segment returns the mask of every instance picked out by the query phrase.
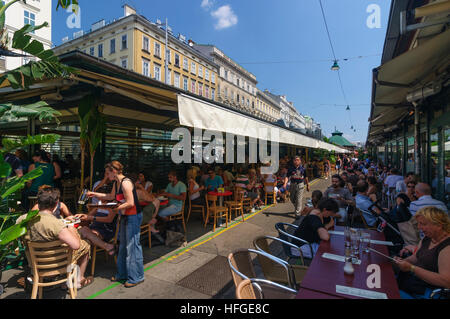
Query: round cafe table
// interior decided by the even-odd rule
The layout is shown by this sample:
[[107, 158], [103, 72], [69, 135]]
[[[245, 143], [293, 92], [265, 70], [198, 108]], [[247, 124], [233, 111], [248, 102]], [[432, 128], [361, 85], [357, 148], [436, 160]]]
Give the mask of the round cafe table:
[[228, 191], [222, 192], [222, 193], [211, 191], [207, 193], [209, 194], [208, 195], [214, 196], [218, 196], [219, 200], [219, 206], [223, 206], [224, 198], [225, 197], [231, 196], [233, 193], [234, 192]]

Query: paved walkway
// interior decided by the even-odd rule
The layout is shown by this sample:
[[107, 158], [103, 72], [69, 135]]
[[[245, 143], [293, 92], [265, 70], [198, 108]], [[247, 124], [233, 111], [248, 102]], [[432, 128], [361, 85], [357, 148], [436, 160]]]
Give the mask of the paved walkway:
[[[222, 298], [231, 299], [235, 298], [235, 291], [226, 259], [229, 253], [237, 249], [246, 248], [253, 248], [253, 241], [257, 236], [265, 235], [278, 236], [274, 226], [277, 222], [287, 222], [292, 223], [294, 219], [292, 203], [282, 203], [274, 206], [269, 206], [258, 212], [247, 215], [245, 222], [238, 218], [230, 224], [228, 228], [217, 228], [214, 233], [211, 226], [205, 230], [201, 224], [201, 216], [191, 215], [188, 226], [188, 247], [172, 248], [157, 244], [154, 239], [152, 249], [144, 246], [144, 260], [145, 282], [134, 288], [124, 288], [122, 284], [110, 282], [110, 278], [115, 272], [115, 266], [112, 259], [105, 260], [103, 253], [97, 256], [95, 280], [91, 285], [84, 288], [78, 292], [78, 299], [150, 299], [154, 298], [163, 299], [199, 299]], [[30, 297], [22, 289], [17, 287], [16, 280], [24, 273], [17, 269], [5, 272], [1, 282], [5, 287], [5, 292], [0, 299], [13, 298], [23, 299]], [[330, 180], [318, 179], [311, 183], [310, 193], [305, 191], [304, 200], [311, 197], [311, 191], [318, 189], [323, 191], [331, 184]], [[58, 289], [44, 291], [44, 298], [70, 298], [62, 290]], [[204, 271], [209, 277], [196, 276], [196, 270], [209, 263], [215, 268]], [[281, 247], [277, 247], [279, 251], [281, 254]], [[90, 266], [86, 272], [90, 273]]]

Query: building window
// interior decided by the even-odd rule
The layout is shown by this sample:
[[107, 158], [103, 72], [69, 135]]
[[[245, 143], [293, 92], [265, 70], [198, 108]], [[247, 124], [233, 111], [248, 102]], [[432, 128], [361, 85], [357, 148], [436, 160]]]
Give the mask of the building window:
[[155, 42], [155, 50], [154, 55], [158, 57], [161, 57], [161, 52], [160, 54], [161, 47], [159, 43]]
[[191, 62], [191, 73], [196, 74], [196, 63], [195, 62]]
[[169, 69], [168, 68], [167, 79], [167, 84], [172, 85], [171, 78], [171, 72], [173, 72]]
[[247, 106], [250, 106], [250, 102], [248, 98], [247, 101]]
[[242, 105], [245, 105], [245, 99], [243, 95], [242, 98]]
[[214, 87], [211, 91], [211, 99], [214, 100], [215, 100], [215, 91]]
[[203, 84], [201, 83], [198, 84], [199, 93], [197, 93], [201, 96], [203, 96]]
[[211, 76], [211, 82], [214, 83], [215, 83], [215, 73], [212, 73]]
[[155, 80], [161, 81], [161, 66], [156, 64], [154, 66], [154, 79], [157, 79]]
[[149, 52], [149, 38], [145, 36], [143, 38], [143, 47], [142, 49], [147, 52]]
[[188, 60], [187, 58], [183, 58], [183, 69], [187, 71], [188, 71], [189, 67], [188, 69]]
[[141, 60], [143, 61], [143, 74], [144, 76], [148, 76], [149, 78], [150, 74], [149, 72], [150, 68], [149, 70], [150, 61], [146, 59]]
[[205, 80], [209, 81], [209, 70], [207, 69], [205, 69]]
[[110, 54], [116, 53], [115, 52], [115, 39], [111, 39], [110, 42]]
[[174, 86], [178, 88], [179, 86], [180, 88], [180, 74], [175, 72], [174, 75]]
[[171, 50], [169, 49], [167, 49], [166, 54], [166, 58], [169, 64], [171, 64]]
[[191, 91], [192, 93], [196, 93], [195, 90], [196, 82], [192, 80], [191, 81]]
[[121, 49], [123, 50], [127, 49], [127, 36], [126, 34], [122, 36], [122, 41], [121, 46], [122, 44]]
[[[35, 14], [28, 11], [24, 10], [24, 25], [26, 25], [28, 24], [32, 26], [35, 26]], [[31, 32], [34, 33], [34, 32], [35, 31]]]
[[205, 86], [205, 97], [208, 98], [209, 98], [209, 87], [207, 86]]
[[122, 58], [121, 60], [121, 64], [122, 68], [126, 68], [128, 67], [128, 63], [126, 62], [128, 62], [127, 58]]
[[203, 67], [200, 65], [199, 64], [198, 71], [198, 76], [203, 78]]
[[225, 88], [224, 92], [225, 98], [228, 98], [228, 88]]
[[225, 79], [228, 80], [228, 70], [225, 70]]
[[90, 55], [94, 56], [95, 52], [95, 48], [93, 47], [91, 47], [90, 50]]
[[180, 65], [180, 58], [179, 54], [176, 54], [175, 52], [175, 59], [174, 63], [175, 61], [175, 66], [179, 67]]
[[240, 79], [237, 79], [237, 86], [240, 86]]
[[103, 44], [99, 44], [98, 47], [98, 57], [103, 57]]
[[183, 77], [183, 89], [186, 91], [188, 91], [188, 79], [187, 77]]

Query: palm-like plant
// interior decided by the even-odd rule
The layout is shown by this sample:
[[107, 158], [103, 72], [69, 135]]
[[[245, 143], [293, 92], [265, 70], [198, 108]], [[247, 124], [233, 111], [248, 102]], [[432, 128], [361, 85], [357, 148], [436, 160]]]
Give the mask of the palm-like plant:
[[[18, 216], [22, 214], [20, 204], [17, 199], [17, 195], [27, 182], [39, 176], [43, 173], [41, 168], [34, 169], [21, 177], [9, 177], [12, 170], [10, 164], [5, 161], [5, 154], [28, 145], [54, 143], [60, 136], [56, 134], [44, 134], [46, 135], [29, 136], [16, 140], [2, 138], [3, 147], [0, 151], [0, 276], [9, 255], [13, 255], [18, 245], [18, 239], [25, 234], [28, 222], [35, 218], [38, 212], [34, 211], [28, 212], [26, 218], [16, 225], [15, 221]], [[27, 55], [13, 52], [8, 49], [9, 41], [5, 27], [6, 11], [13, 4], [20, 1], [25, 2], [24, 0], [14, 0], [6, 4], [0, 1], [0, 56], [35, 56], [39, 61], [32, 61], [23, 66], [0, 75], [0, 86], [7, 80], [13, 89], [19, 88], [26, 89], [35, 82], [43, 79], [67, 77], [76, 71], [76, 70], [60, 63], [58, 59], [51, 50], [45, 50], [42, 43], [32, 38], [29, 33], [48, 26], [47, 22], [37, 26], [26, 25], [15, 33], [12, 40], [12, 48], [25, 52]], [[19, 118], [37, 118], [42, 121], [55, 119], [60, 113], [54, 110], [43, 101], [26, 105], [15, 105], [11, 103], [0, 104], [0, 121], [11, 120]], [[58, 7], [66, 8], [71, 4], [78, 4], [77, 0], [58, 0]]]

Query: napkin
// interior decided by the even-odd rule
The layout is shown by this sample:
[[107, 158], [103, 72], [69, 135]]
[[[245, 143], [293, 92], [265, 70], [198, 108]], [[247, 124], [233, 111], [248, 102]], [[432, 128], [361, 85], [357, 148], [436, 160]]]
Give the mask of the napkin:
[[338, 285], [336, 285], [336, 291], [337, 293], [349, 295], [359, 297], [370, 299], [388, 299], [387, 295], [386, 294], [368, 290], [349, 287]]

